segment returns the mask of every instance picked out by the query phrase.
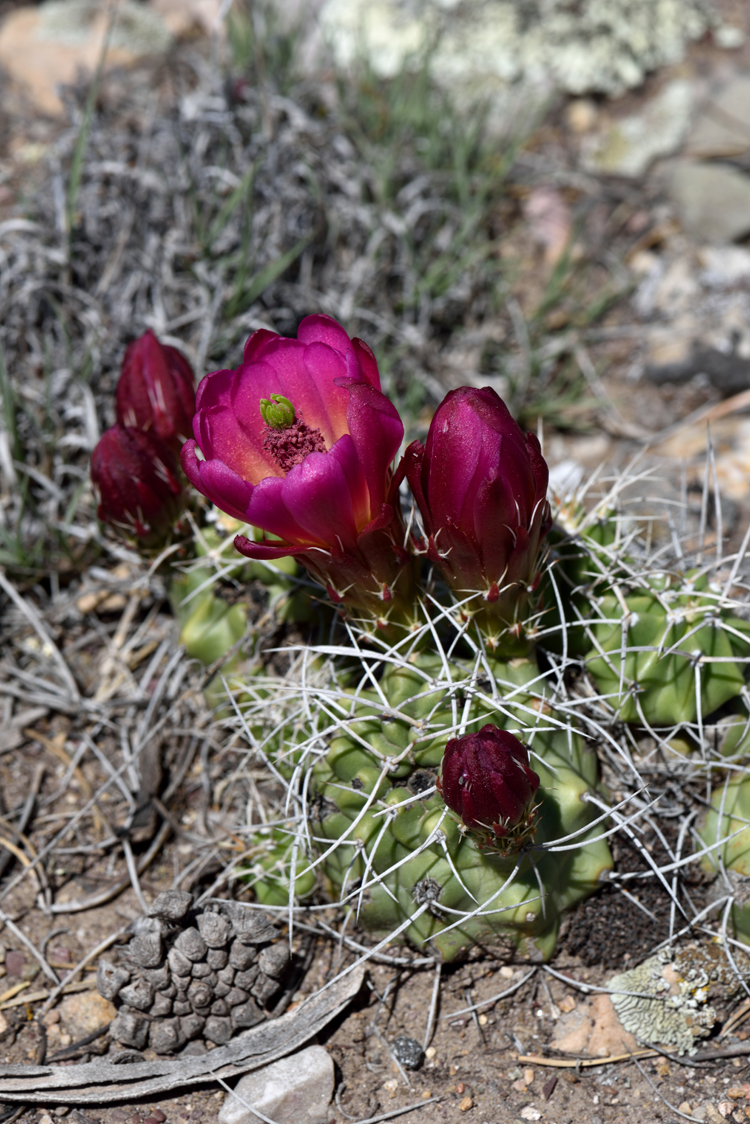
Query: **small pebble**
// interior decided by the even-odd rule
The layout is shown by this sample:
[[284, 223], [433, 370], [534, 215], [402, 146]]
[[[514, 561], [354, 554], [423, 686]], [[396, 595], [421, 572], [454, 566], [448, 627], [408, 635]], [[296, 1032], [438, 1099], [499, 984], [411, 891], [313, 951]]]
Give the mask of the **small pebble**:
[[416, 1040], [408, 1036], [400, 1035], [392, 1042], [392, 1048], [394, 1056], [397, 1060], [404, 1068], [414, 1070], [420, 1068], [424, 1059], [424, 1052], [420, 1043]]
[[156, 1124], [163, 1124], [167, 1119], [166, 1115], [160, 1110], [156, 1109], [157, 1110], [152, 1110], [150, 1119], [156, 1121]]
[[38, 1119], [38, 1124], [53, 1124], [52, 1117], [45, 1113]]
[[11, 950], [6, 953], [5, 962], [6, 969], [9, 976], [21, 976], [26, 962], [26, 959], [23, 953], [17, 950]]
[[62, 1105], [55, 1108], [54, 1113], [55, 1117], [63, 1117], [68, 1114], [70, 1110], [68, 1106]]
[[121, 1109], [114, 1109], [111, 1113], [111, 1120], [116, 1124], [122, 1124], [127, 1120], [129, 1120], [129, 1115]]
[[465, 1096], [459, 1105], [459, 1111], [464, 1112], [470, 1110], [473, 1106], [474, 1102], [471, 1096]]

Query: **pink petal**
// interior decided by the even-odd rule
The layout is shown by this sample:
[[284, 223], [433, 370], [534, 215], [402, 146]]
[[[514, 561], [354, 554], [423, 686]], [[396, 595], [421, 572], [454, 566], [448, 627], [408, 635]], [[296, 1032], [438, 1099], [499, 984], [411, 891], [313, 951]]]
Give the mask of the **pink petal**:
[[376, 358], [373, 352], [365, 342], [358, 338], [354, 338], [351, 342], [363, 377], [372, 387], [379, 391], [381, 390], [381, 382]]
[[184, 472], [194, 487], [224, 512], [243, 521], [247, 521], [246, 511], [253, 493], [253, 486], [243, 479], [220, 460], [204, 461], [199, 460], [196, 454], [196, 443], [188, 439], [181, 451], [181, 461]]
[[350, 398], [347, 412], [348, 428], [355, 445], [358, 460], [362, 467], [368, 485], [371, 513], [377, 513], [385, 502], [389, 468], [399, 449], [404, 434], [403, 425], [395, 407], [384, 395], [366, 383], [356, 383], [346, 380]]
[[198, 442], [207, 462], [216, 457], [228, 465], [244, 479], [255, 485], [266, 476], [281, 475], [281, 469], [263, 448], [263, 429], [262, 420], [256, 432], [248, 431], [232, 409], [224, 407], [201, 412], [196, 416]]
[[255, 360], [260, 358], [265, 346], [273, 340], [279, 338], [277, 333], [267, 329], [259, 329], [252, 333], [245, 344], [243, 356], [243, 363], [247, 364]]
[[[289, 543], [303, 546], [312, 542], [322, 546], [326, 541], [319, 535], [312, 535], [295, 519], [294, 515], [287, 507], [285, 489], [286, 479], [270, 477], [261, 481], [255, 488], [250, 502], [247, 508], [247, 521], [266, 532], [282, 539]], [[295, 467], [292, 473], [302, 466]], [[323, 457], [327, 454], [316, 454]]]
[[196, 394], [196, 411], [217, 406], [225, 406], [230, 404], [232, 383], [236, 371], [225, 369], [207, 374], [200, 382]]
[[344, 354], [352, 348], [352, 341], [341, 325], [331, 317], [325, 314], [316, 314], [304, 318], [300, 323], [297, 334], [297, 339], [306, 345], [317, 342], [325, 344]]
[[353, 503], [361, 489], [356, 453], [349, 437], [345, 435], [337, 444], [335, 454], [312, 453], [290, 471], [283, 483], [283, 496], [285, 505], [300, 527], [306, 531], [311, 542], [321, 542], [336, 550], [355, 550], [357, 531]]

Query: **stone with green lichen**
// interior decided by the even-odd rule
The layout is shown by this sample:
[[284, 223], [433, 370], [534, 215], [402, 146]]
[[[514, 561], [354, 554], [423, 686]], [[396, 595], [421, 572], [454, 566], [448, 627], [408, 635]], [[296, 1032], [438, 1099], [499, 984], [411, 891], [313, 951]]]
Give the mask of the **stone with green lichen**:
[[710, 941], [699, 944], [693, 943], [676, 950], [671, 948], [664, 949], [633, 969], [616, 975], [608, 981], [613, 1006], [623, 1027], [644, 1044], [653, 1043], [677, 1047], [679, 1055], [695, 1053], [698, 1040], [710, 1034], [716, 1022], [717, 1012], [708, 1000], [715, 998], [729, 999], [742, 989], [741, 979], [748, 974], [748, 959], [740, 954], [733, 956], [734, 965], [719, 946]]

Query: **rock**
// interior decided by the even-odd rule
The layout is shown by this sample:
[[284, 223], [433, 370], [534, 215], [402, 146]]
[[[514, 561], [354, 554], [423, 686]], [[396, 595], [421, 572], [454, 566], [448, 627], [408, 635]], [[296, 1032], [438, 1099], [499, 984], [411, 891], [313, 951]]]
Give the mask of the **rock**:
[[424, 1051], [420, 1043], [413, 1038], [404, 1035], [400, 1035], [392, 1042], [392, 1050], [394, 1056], [401, 1066], [407, 1069], [415, 1070], [420, 1068], [424, 1060]]
[[61, 1021], [74, 1042], [100, 1029], [107, 1027], [115, 1017], [117, 1013], [114, 1005], [96, 992], [92, 991], [66, 996], [59, 1007]]
[[224, 1104], [218, 1116], [218, 1124], [261, 1124], [261, 1117], [246, 1106], [250, 1105], [277, 1124], [322, 1124], [327, 1118], [327, 1111], [334, 1091], [334, 1066], [331, 1057], [323, 1047], [311, 1046], [299, 1052], [243, 1077]]
[[598, 117], [597, 105], [590, 98], [577, 98], [570, 102], [565, 111], [566, 122], [571, 131], [578, 134], [584, 134], [593, 130], [597, 123]]
[[221, 0], [150, 0], [152, 9], [159, 15], [170, 32], [177, 37], [188, 36], [196, 30], [208, 35], [225, 33], [225, 21], [220, 19], [222, 8]]
[[9, 950], [6, 955], [5, 960], [6, 971], [8, 976], [17, 977], [21, 977], [26, 963], [26, 959], [23, 953], [17, 950]]
[[98, 963], [96, 981], [98, 991], [104, 998], [111, 1001], [118, 993], [123, 986], [128, 983], [130, 976], [130, 971], [122, 967], [117, 967], [107, 960], [103, 959]]
[[636, 177], [643, 175], [654, 160], [671, 154], [678, 150], [687, 132], [695, 96], [693, 84], [683, 80], [674, 80], [647, 103], [642, 113], [610, 122], [604, 131], [583, 141], [581, 152], [581, 162], [584, 169], [592, 173]]
[[750, 151], [750, 131], [748, 127], [748, 107], [750, 103], [750, 74], [741, 73], [734, 76], [724, 85], [709, 96], [695, 120], [687, 138], [684, 151], [687, 155], [702, 159], [738, 156]]
[[639, 1049], [636, 1039], [622, 1027], [608, 994], [599, 994], [586, 1001], [580, 1002], [575, 1010], [563, 1015], [555, 1025], [553, 1045], [557, 1051], [603, 1057], [622, 1054]]
[[681, 159], [674, 168], [670, 186], [670, 193], [678, 212], [683, 229], [695, 241], [721, 244], [731, 242], [750, 233], [750, 179], [735, 169], [719, 164], [703, 164]]
[[190, 910], [193, 902], [193, 895], [185, 891], [173, 890], [167, 890], [157, 896], [149, 910], [149, 916], [172, 922], [182, 920]]
[[325, 0], [320, 13], [321, 30], [340, 65], [349, 66], [365, 56], [378, 75], [390, 78], [429, 53], [435, 78], [458, 92], [469, 90], [491, 92], [512, 83], [521, 83], [521, 93], [529, 99], [535, 87], [552, 86], [576, 95], [597, 91], [616, 96], [641, 83], [649, 70], [679, 62], [689, 41], [712, 29], [715, 42], [736, 45], [737, 39], [707, 4], [692, 0], [579, 0], [574, 5], [568, 0], [419, 0]]
[[722, 289], [745, 283], [750, 279], [750, 252], [745, 247], [735, 246], [724, 246], [720, 247], [706, 246], [698, 250], [698, 257], [703, 268], [700, 277], [701, 283], [709, 288]]
[[[97, 0], [49, 0], [37, 7], [20, 8], [7, 15], [0, 25], [0, 64], [14, 83], [20, 87], [39, 112], [52, 115], [62, 114], [64, 108], [58, 90], [59, 86], [75, 82], [81, 71], [93, 74], [99, 61], [108, 26], [107, 8]], [[168, 48], [172, 37], [164, 22], [148, 6], [129, 0], [122, 0], [105, 62], [106, 68], [132, 64], [138, 57]]]
[[193, 963], [191, 974], [193, 978], [205, 979], [212, 976], [214, 984], [217, 979], [216, 975], [209, 964], [203, 961]]
[[725, 396], [735, 395], [750, 386], [750, 360], [732, 351], [724, 352], [714, 347], [707, 347], [692, 342], [685, 357], [683, 349], [676, 345], [674, 350], [656, 352], [661, 361], [654, 362], [653, 358], [647, 363], [646, 372], [651, 381], [657, 384], [682, 383], [698, 375], [704, 375], [713, 387]]

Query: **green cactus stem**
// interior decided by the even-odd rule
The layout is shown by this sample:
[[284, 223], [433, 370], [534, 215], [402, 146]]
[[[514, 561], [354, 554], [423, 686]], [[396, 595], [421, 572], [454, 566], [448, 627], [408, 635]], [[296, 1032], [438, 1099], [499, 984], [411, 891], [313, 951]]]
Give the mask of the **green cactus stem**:
[[[520, 949], [530, 959], [546, 959], [553, 953], [562, 912], [590, 893], [613, 864], [601, 825], [592, 826], [598, 810], [584, 798], [598, 784], [597, 759], [578, 734], [545, 700], [535, 663], [525, 659], [491, 666], [491, 674], [501, 693], [493, 693], [491, 683], [461, 685], [467, 670], [455, 666], [456, 686], [448, 683], [439, 657], [422, 655], [385, 671], [376, 690], [361, 690], [352, 695], [350, 714], [312, 769], [313, 796], [308, 811], [308, 832], [313, 844], [305, 861], [303, 835], [297, 830], [296, 878], [317, 869], [329, 896], [355, 905], [361, 922], [377, 936], [399, 931], [414, 944], [428, 942], [448, 961], [476, 943]], [[537, 829], [530, 846], [506, 856], [482, 849], [449, 811], [433, 787], [446, 742], [455, 732], [458, 717], [468, 731], [491, 721], [521, 737], [530, 749], [533, 769], [539, 774]], [[259, 899], [269, 904], [287, 904], [292, 874], [276, 842], [255, 866], [252, 877]], [[557, 851], [545, 849], [556, 841], [575, 835]]]
[[743, 667], [750, 658], [748, 623], [721, 606], [718, 592], [710, 589], [706, 576], [664, 574], [652, 576], [640, 589], [617, 589], [598, 599], [589, 630], [592, 644], [586, 656], [586, 666], [600, 693], [623, 721], [660, 727], [694, 722], [699, 712], [704, 717], [741, 694], [745, 682]]

